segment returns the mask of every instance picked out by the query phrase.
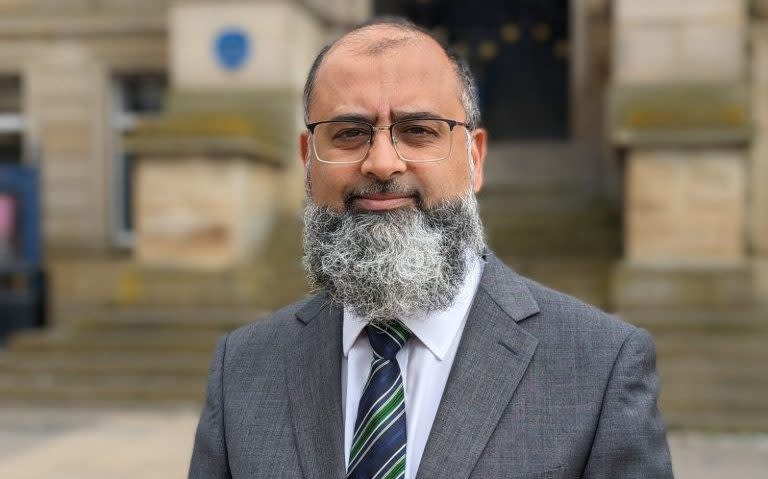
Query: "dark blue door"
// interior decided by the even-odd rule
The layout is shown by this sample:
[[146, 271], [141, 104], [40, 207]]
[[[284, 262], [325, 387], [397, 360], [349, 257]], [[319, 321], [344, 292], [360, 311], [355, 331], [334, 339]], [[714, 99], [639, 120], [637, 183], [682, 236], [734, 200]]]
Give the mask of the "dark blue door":
[[569, 5], [567, 0], [377, 0], [375, 4], [376, 14], [401, 15], [434, 32], [468, 59], [477, 78], [484, 121], [494, 139], [521, 140], [543, 140], [566, 139], [569, 129]]

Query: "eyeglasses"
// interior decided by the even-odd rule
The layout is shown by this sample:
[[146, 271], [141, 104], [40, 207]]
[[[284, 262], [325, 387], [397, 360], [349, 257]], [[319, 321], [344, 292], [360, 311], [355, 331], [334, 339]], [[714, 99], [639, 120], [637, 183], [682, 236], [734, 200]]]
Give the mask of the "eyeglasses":
[[389, 130], [391, 142], [399, 158], [407, 162], [434, 162], [444, 160], [450, 156], [453, 144], [452, 137], [454, 127], [458, 125], [467, 128], [467, 124], [458, 121], [438, 118], [418, 118], [398, 121], [388, 126], [374, 126], [367, 122], [332, 120], [313, 123], [306, 125], [311, 134], [311, 145], [319, 162], [338, 164], [349, 164], [361, 162], [365, 159], [373, 143], [377, 130]]

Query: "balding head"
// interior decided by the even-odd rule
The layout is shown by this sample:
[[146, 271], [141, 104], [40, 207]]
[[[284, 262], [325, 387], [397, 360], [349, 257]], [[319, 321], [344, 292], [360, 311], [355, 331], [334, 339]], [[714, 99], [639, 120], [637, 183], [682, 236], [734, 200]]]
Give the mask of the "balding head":
[[305, 122], [309, 122], [310, 110], [318, 75], [327, 58], [333, 55], [355, 55], [376, 56], [423, 41], [432, 47], [450, 63], [457, 83], [457, 94], [466, 114], [466, 122], [471, 130], [478, 127], [480, 122], [480, 114], [475, 83], [468, 65], [454, 52], [434, 38], [429, 32], [402, 18], [393, 17], [391, 18], [375, 19], [352, 30], [334, 42], [323, 48], [315, 59], [308, 75], [304, 90], [304, 108]]

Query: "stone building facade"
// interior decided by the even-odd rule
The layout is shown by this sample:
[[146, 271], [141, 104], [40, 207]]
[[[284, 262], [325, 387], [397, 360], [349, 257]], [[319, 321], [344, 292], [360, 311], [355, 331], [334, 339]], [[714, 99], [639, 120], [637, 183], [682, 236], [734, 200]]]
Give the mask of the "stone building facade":
[[[407, 14], [466, 55], [478, 75], [491, 140], [481, 210], [491, 246], [497, 254], [521, 272], [619, 314], [655, 333], [664, 392], [661, 405], [670, 426], [768, 431], [768, 388], [762, 366], [768, 355], [768, 157], [768, 0], [535, 0], [466, 2], [385, 0], [0, 0], [0, 162], [38, 166], [40, 172], [45, 266], [50, 276], [50, 334], [16, 337], [0, 378], [0, 398], [87, 398], [97, 400], [196, 400], [215, 336], [303, 294], [305, 286], [298, 258], [299, 214], [304, 181], [294, 139], [302, 127], [301, 82], [319, 45], [374, 13]], [[167, 386], [169, 370], [178, 384]]]
[[[685, 304], [717, 298], [730, 302], [758, 301], [766, 296], [768, 268], [768, 186], [766, 85], [766, 8], [764, 0], [701, 0], [685, 6], [661, 1], [574, 0], [567, 2], [567, 36], [561, 50], [567, 52], [567, 134], [560, 140], [534, 141], [502, 140], [492, 143], [489, 162], [489, 189], [511, 189], [575, 183], [594, 197], [611, 201], [622, 217], [622, 261], [618, 262], [607, 305], [619, 310], [649, 303], [670, 304], [686, 296], [687, 279], [677, 283], [669, 278], [697, 278], [694, 284], [719, 293], [681, 300]], [[301, 82], [316, 47], [348, 25], [404, 2], [371, 2], [366, 0], [245, 2], [81, 0], [1, 0], [0, 11], [0, 81], [4, 113], [3, 134], [17, 143], [19, 161], [41, 167], [44, 243], [51, 262], [61, 258], [125, 258], [136, 245], [135, 230], [141, 207], [134, 195], [137, 185], [124, 137], [143, 119], [162, 116], [170, 101], [183, 109], [191, 97], [211, 91], [259, 92], [288, 91], [293, 132], [301, 128], [298, 98]], [[257, 61], [235, 76], [208, 60], [212, 26], [237, 20], [266, 36], [257, 40]], [[302, 195], [299, 164], [286, 149], [279, 174], [270, 181], [282, 193], [272, 209], [296, 211]], [[458, 42], [455, 46], [488, 63], [503, 45], [521, 37], [518, 24], [503, 24], [498, 41]], [[647, 281], [672, 281], [662, 294], [653, 297]]]

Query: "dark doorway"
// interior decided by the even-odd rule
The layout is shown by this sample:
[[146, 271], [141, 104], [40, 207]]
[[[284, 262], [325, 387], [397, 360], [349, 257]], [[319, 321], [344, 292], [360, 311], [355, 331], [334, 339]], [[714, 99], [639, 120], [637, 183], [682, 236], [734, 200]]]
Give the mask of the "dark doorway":
[[567, 139], [569, 127], [569, 0], [480, 0], [469, 2], [456, 0], [377, 0], [374, 3], [376, 15], [397, 15], [406, 17], [429, 30], [454, 48], [468, 60], [477, 78], [484, 124], [490, 130], [493, 139], [530, 141]]

